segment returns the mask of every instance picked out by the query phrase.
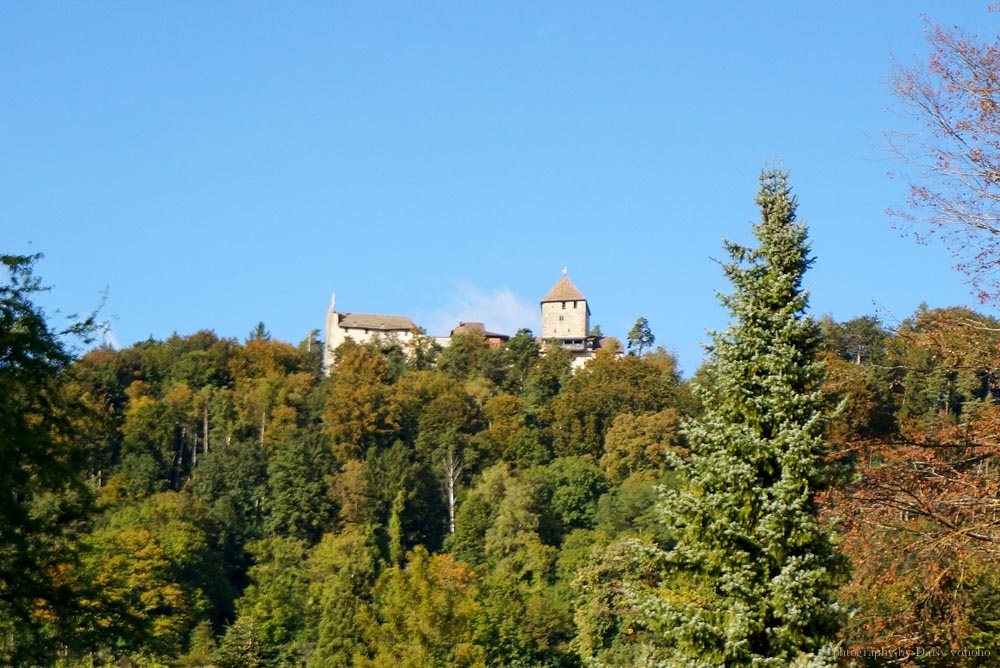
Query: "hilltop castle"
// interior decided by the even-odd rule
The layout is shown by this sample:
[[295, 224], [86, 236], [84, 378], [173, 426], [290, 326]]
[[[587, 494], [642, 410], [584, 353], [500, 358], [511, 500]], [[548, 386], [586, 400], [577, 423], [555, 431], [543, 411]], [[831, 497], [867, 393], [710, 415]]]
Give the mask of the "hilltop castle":
[[[573, 368], [581, 368], [599, 349], [610, 347], [620, 353], [621, 344], [613, 337], [590, 337], [590, 310], [587, 300], [563, 271], [564, 275], [541, 300], [541, 329], [539, 338], [543, 349], [555, 343], [571, 352]], [[417, 326], [409, 317], [403, 316], [337, 312], [334, 295], [326, 315], [324, 365], [329, 370], [334, 364], [333, 351], [349, 338], [358, 343], [365, 343], [381, 339], [392, 339], [404, 346], [412, 341]], [[435, 341], [444, 346], [449, 345], [452, 336], [473, 334], [482, 336], [493, 345], [501, 345], [510, 336], [486, 331], [483, 322], [460, 322], [447, 337], [435, 337]]]

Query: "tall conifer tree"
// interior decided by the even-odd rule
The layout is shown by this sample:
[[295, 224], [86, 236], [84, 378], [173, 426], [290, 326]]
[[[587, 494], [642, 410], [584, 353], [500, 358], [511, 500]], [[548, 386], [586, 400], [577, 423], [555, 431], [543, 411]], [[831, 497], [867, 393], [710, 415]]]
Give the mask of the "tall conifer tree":
[[643, 612], [665, 640], [666, 666], [819, 666], [835, 664], [835, 638], [843, 613], [832, 597], [845, 572], [844, 561], [831, 544], [831, 535], [818, 522], [814, 497], [825, 483], [821, 446], [826, 419], [819, 390], [824, 368], [816, 358], [819, 328], [804, 314], [809, 296], [802, 286], [803, 274], [812, 262], [805, 226], [796, 222], [796, 202], [784, 171], [762, 172], [757, 202], [761, 208], [761, 221], [752, 226], [760, 246], [755, 249], [726, 241], [730, 261], [723, 268], [735, 291], [720, 298], [735, 319], [726, 331], [713, 333], [709, 364], [714, 387], [702, 390], [706, 408], [702, 418], [685, 425], [692, 456], [681, 466], [687, 483], [680, 491], [665, 496], [664, 513], [676, 543], [671, 551], [650, 554], [671, 574], [666, 585], [634, 592]]

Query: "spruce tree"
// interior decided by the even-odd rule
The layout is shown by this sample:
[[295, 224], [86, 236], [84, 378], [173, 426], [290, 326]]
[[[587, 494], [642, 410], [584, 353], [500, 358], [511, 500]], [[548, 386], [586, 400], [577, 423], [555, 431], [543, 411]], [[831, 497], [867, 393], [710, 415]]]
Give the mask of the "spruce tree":
[[783, 170], [762, 172], [757, 200], [762, 216], [753, 229], [760, 246], [756, 249], [725, 241], [730, 260], [723, 268], [735, 291], [720, 298], [734, 318], [728, 330], [714, 333], [708, 363], [713, 387], [701, 389], [706, 412], [684, 427], [692, 454], [680, 466], [686, 482], [679, 491], [665, 493], [663, 511], [675, 544], [666, 552], [646, 546], [647, 556], [663, 564], [667, 577], [658, 586], [633, 588], [634, 600], [664, 640], [660, 655], [668, 666], [822, 666], [836, 663], [835, 637], [844, 616], [833, 595], [845, 572], [845, 563], [817, 518], [815, 495], [825, 484], [821, 451], [826, 421], [819, 389], [824, 370], [816, 355], [820, 341], [818, 327], [805, 314], [809, 296], [802, 286], [803, 274], [812, 263], [806, 227], [796, 222], [796, 203]]

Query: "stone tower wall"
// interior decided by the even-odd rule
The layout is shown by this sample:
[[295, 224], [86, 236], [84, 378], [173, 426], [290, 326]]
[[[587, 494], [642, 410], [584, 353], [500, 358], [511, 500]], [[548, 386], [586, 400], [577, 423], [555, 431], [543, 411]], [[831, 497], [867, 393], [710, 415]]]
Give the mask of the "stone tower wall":
[[541, 304], [542, 317], [541, 334], [542, 339], [582, 339], [586, 337], [589, 331], [589, 320], [587, 302], [583, 300], [547, 302]]

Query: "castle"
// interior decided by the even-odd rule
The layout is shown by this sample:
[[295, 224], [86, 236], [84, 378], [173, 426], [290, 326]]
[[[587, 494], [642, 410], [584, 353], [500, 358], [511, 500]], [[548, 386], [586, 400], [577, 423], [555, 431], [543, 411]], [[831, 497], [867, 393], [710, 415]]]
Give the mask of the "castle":
[[[573, 369], [580, 368], [601, 348], [611, 348], [617, 353], [621, 354], [621, 344], [613, 337], [591, 336], [590, 321], [591, 314], [587, 300], [563, 271], [564, 275], [541, 300], [541, 329], [539, 339], [544, 348], [556, 344], [571, 352]], [[328, 370], [334, 366], [333, 351], [349, 338], [358, 343], [365, 343], [382, 339], [391, 339], [405, 346], [411, 342], [418, 328], [410, 318], [405, 316], [366, 314], [337, 312], [334, 294], [326, 316], [324, 366]], [[447, 337], [434, 337], [435, 342], [446, 347], [454, 335], [481, 335], [492, 345], [501, 345], [510, 336], [487, 331], [482, 322], [460, 322]]]

